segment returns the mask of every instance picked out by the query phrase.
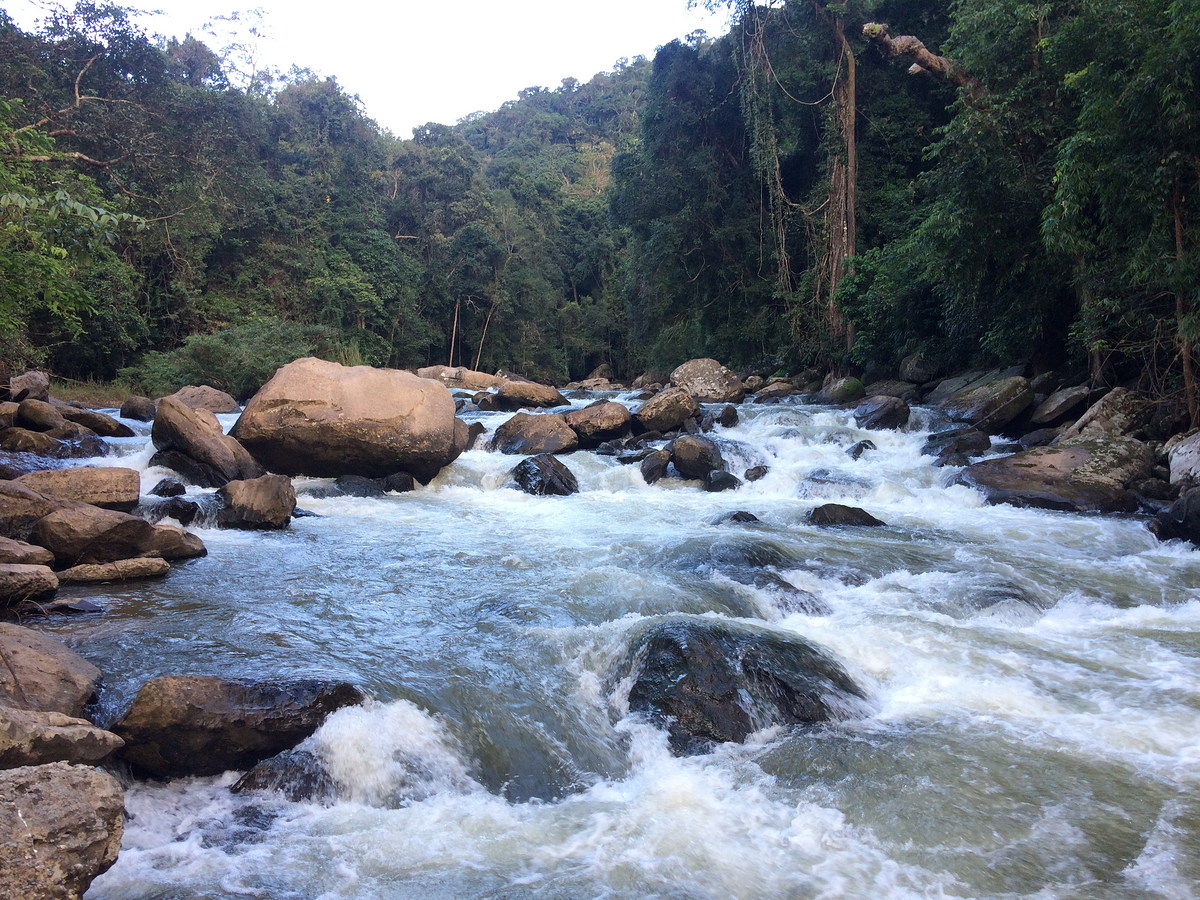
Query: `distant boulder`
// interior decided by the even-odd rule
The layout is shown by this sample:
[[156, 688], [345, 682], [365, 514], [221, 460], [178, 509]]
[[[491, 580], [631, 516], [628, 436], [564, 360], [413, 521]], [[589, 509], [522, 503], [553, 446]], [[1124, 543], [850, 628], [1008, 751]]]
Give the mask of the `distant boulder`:
[[169, 396], [188, 407], [194, 409], [204, 409], [216, 414], [236, 413], [240, 408], [236, 399], [229, 394], [207, 385], [198, 386], [185, 386]]
[[670, 379], [673, 384], [687, 391], [701, 403], [731, 403], [738, 402], [745, 396], [746, 388], [741, 379], [718, 361], [710, 358], [688, 360], [677, 368], [670, 374]]
[[503, 411], [513, 411], [525, 408], [549, 408], [570, 405], [569, 401], [555, 388], [526, 381], [506, 381], [500, 385], [493, 398], [496, 409]]
[[137, 421], [148, 422], [152, 421], [155, 415], [156, 407], [154, 400], [137, 394], [126, 399], [120, 408], [119, 414], [123, 418], [132, 419]]
[[865, 387], [859, 379], [854, 377], [844, 377], [840, 378], [829, 378], [821, 390], [817, 398], [822, 402], [836, 404], [845, 404], [860, 401], [865, 395]]
[[1033, 392], [1028, 380], [1020, 376], [1013, 376], [966, 389], [949, 397], [941, 403], [942, 410], [952, 419], [972, 426], [985, 433], [996, 434], [1028, 408], [1033, 399]]
[[699, 415], [699, 404], [689, 391], [676, 387], [662, 390], [643, 403], [634, 413], [635, 430], [641, 432], [666, 432], [680, 428], [686, 420]]
[[1084, 406], [1090, 394], [1090, 390], [1085, 384], [1058, 389], [1038, 405], [1029, 420], [1032, 425], [1041, 426], [1060, 424]]
[[449, 388], [475, 391], [491, 389], [499, 387], [506, 380], [500, 377], [483, 372], [468, 369], [462, 366], [452, 367], [441, 365], [435, 365], [417, 369], [416, 374], [421, 378], [439, 381]]
[[101, 437], [121, 438], [134, 437], [135, 433], [132, 429], [108, 415], [94, 410], [64, 404], [57, 407], [64, 419], [68, 421], [85, 427], [95, 434]]
[[561, 415], [566, 424], [574, 430], [582, 447], [594, 447], [605, 441], [616, 439], [629, 434], [632, 424], [632, 416], [627, 407], [622, 404], [611, 401], [599, 401], [581, 409], [573, 409]]
[[31, 399], [43, 401], [50, 401], [50, 378], [45, 372], [32, 370], [11, 378], [9, 384], [9, 389], [11, 397], [14, 401], [19, 402], [25, 399]]
[[1133, 436], [1149, 424], [1154, 414], [1154, 404], [1147, 398], [1137, 392], [1118, 387], [1111, 390], [1092, 406], [1072, 425], [1063, 431], [1060, 440], [1067, 441], [1077, 439], [1101, 439], [1124, 436]]

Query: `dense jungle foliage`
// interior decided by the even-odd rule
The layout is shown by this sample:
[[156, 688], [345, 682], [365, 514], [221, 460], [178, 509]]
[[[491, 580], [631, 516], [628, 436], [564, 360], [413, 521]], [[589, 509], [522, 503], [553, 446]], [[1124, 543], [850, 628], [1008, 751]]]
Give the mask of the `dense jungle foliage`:
[[134, 378], [150, 393], [199, 378], [246, 395], [281, 361], [302, 354], [405, 367], [437, 362], [515, 371], [560, 384], [606, 362], [621, 374], [712, 355], [735, 367], [761, 364], [891, 367], [917, 350], [945, 366], [1014, 358], [1087, 370], [1097, 382], [1128, 382], [1187, 403], [1199, 421], [1192, 370], [1200, 280], [1200, 3], [1172, 0], [792, 0], [764, 5], [728, 0], [735, 22], [725, 37], [690, 36], [582, 82], [529, 88], [501, 108], [451, 125], [427, 124], [405, 141], [380, 128], [336, 81], [303, 71], [247, 74], [232, 54], [194, 39], [149, 36], [122, 7], [82, 1], [24, 32], [0, 9], [0, 367], [39, 365], [74, 379]]

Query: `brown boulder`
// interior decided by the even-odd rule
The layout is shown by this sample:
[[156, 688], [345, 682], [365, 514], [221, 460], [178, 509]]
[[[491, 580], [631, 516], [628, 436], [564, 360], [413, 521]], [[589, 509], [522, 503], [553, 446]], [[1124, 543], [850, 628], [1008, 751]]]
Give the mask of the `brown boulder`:
[[232, 481], [220, 488], [217, 492], [221, 502], [221, 507], [217, 515], [218, 526], [245, 529], [281, 529], [287, 527], [296, 505], [296, 493], [288, 476], [269, 474], [255, 479]]
[[0, 704], [38, 711], [57, 712], [77, 717], [94, 694], [101, 673], [97, 668], [54, 638], [24, 627], [0, 622]]
[[44, 548], [36, 545], [0, 536], [0, 564], [14, 564], [44, 566], [50, 566], [53, 562], [53, 554]]
[[611, 401], [599, 401], [583, 408], [570, 410], [562, 415], [564, 421], [577, 435], [581, 446], [594, 447], [605, 441], [622, 437], [630, 432], [632, 421], [632, 417], [628, 409], [622, 404]]
[[197, 410], [203, 409], [216, 414], [223, 414], [237, 412], [240, 408], [238, 402], [229, 394], [207, 385], [185, 386], [169, 396], [188, 407]]
[[1067, 418], [1084, 404], [1089, 396], [1090, 390], [1086, 385], [1078, 385], [1059, 389], [1038, 405], [1029, 420], [1032, 425], [1042, 426], [1059, 423]]
[[203, 545], [198, 538], [171, 526], [153, 525], [134, 515], [67, 501], [64, 505], [42, 517], [33, 526], [31, 540], [53, 552], [59, 568], [89, 563], [103, 563], [140, 556], [156, 556], [171, 560], [204, 555]]
[[873, 430], [904, 428], [908, 422], [911, 409], [906, 401], [896, 396], [876, 395], [863, 400], [855, 409], [853, 413], [857, 427]]
[[12, 608], [27, 602], [38, 602], [49, 598], [57, 592], [59, 585], [59, 580], [49, 566], [6, 563], [0, 563], [0, 609]]
[[97, 727], [87, 720], [52, 712], [24, 710], [0, 705], [0, 768], [46, 764], [59, 761], [82, 764], [97, 763], [121, 747], [124, 743], [118, 736]]
[[687, 419], [697, 416], [699, 412], [699, 404], [689, 392], [679, 387], [672, 387], [661, 391], [643, 403], [633, 415], [636, 429], [641, 432], [657, 431], [666, 432], [679, 428]]
[[462, 367], [452, 367], [441, 365], [435, 365], [417, 369], [416, 375], [421, 378], [439, 381], [447, 387], [475, 391], [484, 390], [498, 387], [506, 380], [498, 376]]
[[124, 418], [145, 422], [151, 422], [155, 418], [156, 406], [154, 400], [145, 396], [135, 395], [126, 399], [120, 408], [119, 415]]
[[555, 388], [526, 381], [506, 381], [500, 385], [494, 396], [495, 408], [502, 411], [510, 411], [525, 408], [549, 408], [569, 405], [569, 401]]
[[28, 453], [40, 456], [60, 458], [68, 454], [64, 443], [42, 432], [18, 427], [5, 428], [0, 435], [0, 449], [12, 453]]
[[196, 464], [186, 474], [200, 477], [200, 486], [217, 487], [231, 480], [257, 478], [265, 471], [236, 439], [224, 433], [214, 414], [205, 409], [193, 409], [174, 396], [167, 396], [159, 401], [151, 435], [154, 445], [161, 453], [154, 458], [167, 465], [170, 460], [160, 458], [161, 454], [180, 453]]
[[29, 540], [34, 526], [40, 519], [70, 502], [45, 495], [16, 481], [0, 480], [0, 535], [15, 540], [24, 542]]
[[348, 367], [307, 357], [282, 367], [247, 405], [231, 433], [271, 471], [289, 475], [306, 474], [327, 478], [350, 473], [378, 479], [404, 470], [425, 484], [461, 452], [454, 402], [444, 385], [403, 371], [360, 366]]
[[157, 777], [218, 774], [232, 769], [245, 770], [262, 760], [295, 746], [319, 727], [329, 713], [344, 706], [361, 704], [367, 697], [350, 684], [315, 681], [259, 683], [206, 676], [162, 676], [144, 683], [129, 710], [111, 728], [127, 742], [121, 756], [137, 769]]
[[717, 403], [738, 402], [745, 396], [746, 388], [742, 381], [736, 375], [715, 359], [703, 358], [688, 361], [676, 368], [670, 375], [671, 382], [676, 386], [688, 391], [700, 402], [710, 402]]
[[1027, 408], [1033, 400], [1033, 392], [1028, 380], [1021, 376], [1012, 376], [969, 388], [953, 395], [941, 403], [942, 410], [953, 420], [966, 423], [986, 433], [996, 434]]
[[141, 557], [119, 560], [109, 563], [79, 565], [57, 572], [59, 584], [86, 584], [107, 583], [162, 576], [170, 572], [170, 564], [164, 559], [156, 557]]
[[136, 507], [140, 494], [140, 475], [136, 470], [116, 467], [72, 467], [63, 469], [48, 469], [21, 476], [17, 482], [48, 496], [77, 501], [104, 508], [128, 512]]
[[518, 413], [498, 427], [489, 445], [489, 449], [495, 452], [530, 455], [569, 452], [577, 448], [579, 443], [576, 433], [564, 420], [562, 416], [551, 414], [538, 414]]
[[130, 428], [112, 417], [98, 411], [64, 404], [56, 407], [65, 420], [85, 427], [93, 433], [102, 437], [125, 438], [135, 436], [135, 432]]
[[724, 470], [725, 464], [719, 449], [711, 439], [698, 435], [683, 435], [673, 440], [667, 449], [671, 452], [671, 460], [681, 476], [690, 479], [701, 479], [714, 470]]
[[49, 401], [50, 378], [46, 373], [38, 371], [28, 371], [10, 379], [9, 388], [12, 398], [19, 401], [27, 398], [44, 401]]
[[49, 402], [35, 399], [27, 399], [20, 402], [14, 421], [15, 426], [41, 432], [47, 432], [65, 425], [67, 421], [57, 408]]

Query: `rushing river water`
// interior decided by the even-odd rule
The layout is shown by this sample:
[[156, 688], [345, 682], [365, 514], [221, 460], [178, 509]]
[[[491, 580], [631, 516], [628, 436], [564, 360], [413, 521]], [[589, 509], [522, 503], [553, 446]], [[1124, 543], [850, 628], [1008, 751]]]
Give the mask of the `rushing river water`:
[[[580, 480], [581, 494], [540, 499], [514, 489], [507, 474], [519, 458], [469, 451], [423, 490], [376, 499], [316, 498], [311, 492], [329, 482], [296, 479], [300, 505], [318, 514], [277, 533], [199, 530], [210, 552], [158, 581], [88, 589], [105, 615], [47, 623], [105, 673], [101, 717], [116, 717], [146, 678], [161, 674], [346, 678], [374, 695], [373, 705], [336, 712], [310, 741], [344, 791], [330, 806], [227, 791], [235, 776], [130, 786], [121, 859], [88, 891], [89, 900], [128, 898], [592, 898], [1195, 897], [1200, 862], [1200, 555], [1180, 543], [1159, 544], [1138, 520], [991, 507], [920, 453], [926, 431], [865, 433], [844, 410], [784, 404], [740, 407], [741, 424], [714, 432], [733, 471], [768, 463], [771, 474], [734, 492], [707, 494], [693, 482], [644, 483], [636, 466], [586, 452], [563, 458]], [[706, 616], [727, 618], [807, 639], [830, 650], [870, 697], [865, 717], [813, 729], [771, 729], [701, 756], [674, 758], [663, 732], [627, 714], [629, 644], [650, 622]], [[803, 522], [808, 509], [831, 500], [860, 506], [888, 523], [886, 528], [812, 528]], [[720, 564], [756, 555], [806, 595], [740, 584]], [[148, 468], [146, 439], [131, 439], [102, 464], [138, 466], [146, 490], [168, 472]], [[844, 450], [867, 436], [879, 447], [854, 461]], [[758, 523], [715, 522], [733, 509], [750, 511]], [[476, 416], [493, 429], [505, 415]]]

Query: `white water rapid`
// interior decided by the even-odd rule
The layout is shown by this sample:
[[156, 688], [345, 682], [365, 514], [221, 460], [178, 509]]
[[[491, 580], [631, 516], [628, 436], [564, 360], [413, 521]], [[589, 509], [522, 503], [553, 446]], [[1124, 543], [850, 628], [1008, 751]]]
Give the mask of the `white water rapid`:
[[[87, 589], [105, 614], [46, 623], [105, 673], [101, 717], [115, 717], [147, 678], [164, 673], [349, 679], [374, 696], [371, 706], [336, 712], [306, 746], [324, 760], [342, 793], [337, 803], [292, 803], [275, 794], [230, 794], [235, 775], [128, 787], [126, 834], [118, 863], [91, 886], [87, 900], [506, 898], [1089, 898], [1194, 898], [1200, 875], [1200, 554], [1178, 542], [1159, 544], [1138, 520], [988, 506], [920, 452], [933, 415], [919, 412], [924, 431], [862, 432], [847, 412], [817, 406], [743, 404], [739, 425], [714, 430], [732, 472], [767, 463], [770, 475], [730, 493], [706, 493], [694, 482], [644, 483], [636, 466], [586, 452], [563, 457], [582, 487], [572, 498], [526, 496], [507, 477], [519, 458], [472, 450], [418, 491], [374, 499], [313, 497], [325, 481], [296, 479], [300, 506], [318, 514], [275, 534], [200, 529], [210, 555], [176, 566], [165, 580]], [[864, 716], [818, 728], [771, 728], [702, 756], [673, 757], [664, 732], [627, 713], [629, 640], [650, 621], [719, 616], [806, 638], [835, 656], [869, 696]], [[863, 508], [888, 524], [883, 528], [814, 528], [803, 523], [808, 509], [834, 500]], [[719, 563], [765, 552], [781, 578], [810, 596], [741, 584]], [[142, 468], [146, 490], [168, 472], [149, 468], [145, 438], [120, 442], [123, 455], [93, 462]], [[866, 437], [879, 448], [853, 461], [845, 448]], [[754, 513], [758, 523], [714, 522], [735, 509]], [[475, 416], [493, 429], [505, 415]]]

